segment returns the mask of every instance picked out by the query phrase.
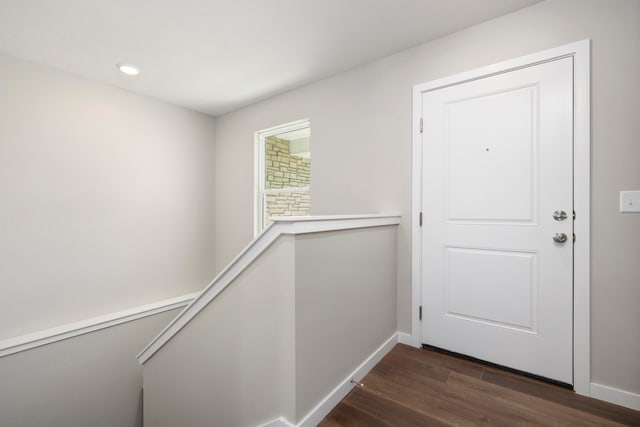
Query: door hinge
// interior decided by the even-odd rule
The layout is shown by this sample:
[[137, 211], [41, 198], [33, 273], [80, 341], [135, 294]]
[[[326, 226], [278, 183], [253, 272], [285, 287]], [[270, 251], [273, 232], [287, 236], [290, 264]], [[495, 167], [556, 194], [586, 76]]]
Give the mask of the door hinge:
[[423, 118], [420, 118], [420, 133], [423, 133]]
[[419, 226], [422, 227], [422, 212], [420, 212], [419, 215]]
[[422, 320], [422, 307], [420, 304], [419, 309], [419, 320]]
[[573, 211], [573, 218], [574, 222], [576, 218], [576, 213], [577, 212]]

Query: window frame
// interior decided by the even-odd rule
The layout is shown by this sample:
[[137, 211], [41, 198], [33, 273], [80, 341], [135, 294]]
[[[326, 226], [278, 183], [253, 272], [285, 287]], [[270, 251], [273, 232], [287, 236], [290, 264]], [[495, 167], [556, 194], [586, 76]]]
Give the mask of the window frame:
[[264, 229], [263, 225], [265, 221], [265, 210], [264, 195], [271, 193], [280, 193], [285, 192], [290, 193], [310, 191], [310, 187], [298, 187], [266, 190], [266, 149], [265, 140], [269, 137], [289, 132], [312, 127], [310, 119], [302, 119], [300, 120], [273, 127], [255, 132], [254, 141], [254, 237], [260, 234]]

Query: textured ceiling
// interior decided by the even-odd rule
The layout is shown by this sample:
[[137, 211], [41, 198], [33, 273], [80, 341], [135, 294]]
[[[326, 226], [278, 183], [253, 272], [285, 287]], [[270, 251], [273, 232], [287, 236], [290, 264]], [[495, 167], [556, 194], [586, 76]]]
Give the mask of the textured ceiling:
[[[218, 115], [282, 92], [533, 4], [538, 0], [181, 0], [1, 0], [0, 5], [0, 52], [65, 70], [81, 76], [212, 115]], [[133, 78], [122, 75], [115, 67], [118, 62], [134, 63], [142, 69], [142, 74]]]

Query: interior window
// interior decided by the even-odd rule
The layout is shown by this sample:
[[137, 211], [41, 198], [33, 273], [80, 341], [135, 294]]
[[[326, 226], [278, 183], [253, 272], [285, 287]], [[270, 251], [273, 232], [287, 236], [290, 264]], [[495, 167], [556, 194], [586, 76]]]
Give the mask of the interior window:
[[270, 224], [273, 217], [292, 216], [308, 216], [311, 201], [310, 184], [311, 153], [310, 146], [310, 122], [306, 120], [261, 131], [256, 134], [258, 164], [257, 168], [256, 215], [256, 235]]

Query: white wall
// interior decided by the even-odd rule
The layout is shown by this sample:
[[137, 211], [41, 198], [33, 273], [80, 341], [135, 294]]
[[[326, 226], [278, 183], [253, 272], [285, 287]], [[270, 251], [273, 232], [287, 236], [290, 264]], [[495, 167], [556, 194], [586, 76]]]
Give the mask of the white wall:
[[0, 427], [142, 427], [142, 368], [138, 363], [135, 356], [180, 310], [173, 310], [131, 322], [0, 358]]
[[410, 284], [411, 87], [415, 84], [587, 38], [592, 40], [592, 381], [640, 394], [640, 335], [636, 331], [640, 322], [638, 257], [640, 253], [640, 215], [622, 215], [617, 212], [617, 191], [624, 189], [640, 189], [640, 145], [636, 142], [640, 131], [640, 3], [636, 0], [549, 0], [523, 10], [467, 29], [418, 47], [223, 116], [218, 119], [216, 131], [216, 268], [221, 269], [252, 237], [253, 194], [253, 132], [301, 118], [311, 118], [313, 152], [311, 213], [315, 215], [344, 213], [397, 212], [403, 216], [398, 238], [398, 328], [407, 333], [410, 329]]
[[349, 375], [387, 339], [396, 332], [396, 248], [397, 226], [384, 227], [302, 235], [296, 236], [295, 304], [296, 350], [296, 414], [298, 422]]
[[205, 308], [144, 364], [144, 414], [145, 424], [152, 427], [247, 426], [260, 425], [282, 416], [293, 419], [295, 409], [294, 386], [294, 277], [295, 271], [294, 236], [283, 236], [270, 247]]
[[165, 299], [202, 289], [213, 276], [214, 198], [214, 118], [75, 77], [66, 73], [6, 56], [0, 56], [0, 284], [0, 339], [7, 338]]
[[358, 229], [280, 236], [201, 311], [144, 363], [144, 422], [153, 427], [194, 426], [255, 426], [282, 417], [295, 425], [346, 379], [370, 356], [396, 332], [396, 225]]

